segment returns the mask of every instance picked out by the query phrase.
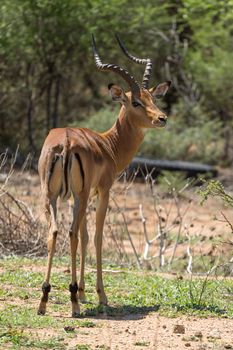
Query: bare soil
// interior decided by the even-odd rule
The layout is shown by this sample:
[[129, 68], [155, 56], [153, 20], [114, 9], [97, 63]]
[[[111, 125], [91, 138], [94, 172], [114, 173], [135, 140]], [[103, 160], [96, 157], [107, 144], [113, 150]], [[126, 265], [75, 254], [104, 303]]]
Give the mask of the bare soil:
[[[233, 320], [222, 320], [210, 318], [206, 319], [199, 319], [191, 317], [180, 317], [173, 319], [159, 316], [155, 314], [150, 314], [144, 318], [139, 315], [136, 315], [119, 320], [115, 319], [108, 319], [98, 320], [99, 327], [91, 329], [86, 332], [80, 331], [74, 339], [70, 342], [69, 347], [78, 343], [89, 344], [94, 350], [96, 345], [103, 345], [108, 349], [157, 349], [161, 350], [172, 349], [186, 349], [188, 348], [197, 350], [206, 349], [233, 349], [233, 336], [232, 334]], [[177, 329], [178, 333], [174, 333]]]
[[[90, 321], [94, 321], [96, 326], [92, 328], [72, 328], [66, 343], [68, 349], [74, 349], [78, 344], [89, 346], [88, 349], [121, 350], [141, 350], [145, 349], [162, 350], [178, 349], [182, 350], [189, 349], [195, 350], [212, 349], [218, 350], [233, 349], [233, 333], [232, 335], [233, 319], [201, 318], [184, 316], [173, 318], [162, 317], [155, 313], [151, 313], [146, 316], [140, 314], [132, 315], [118, 319], [104, 315], [89, 319]], [[42, 330], [36, 329], [37, 337], [45, 339], [57, 335], [53, 329]], [[65, 317], [57, 314], [53, 317]], [[30, 333], [35, 333], [33, 329], [29, 329]]]

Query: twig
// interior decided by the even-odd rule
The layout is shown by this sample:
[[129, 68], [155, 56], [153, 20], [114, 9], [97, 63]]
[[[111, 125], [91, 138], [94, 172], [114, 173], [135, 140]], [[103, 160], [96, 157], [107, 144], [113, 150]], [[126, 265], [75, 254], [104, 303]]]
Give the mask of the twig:
[[118, 210], [118, 211], [122, 216], [124, 222], [124, 226], [128, 237], [132, 248], [135, 256], [138, 268], [141, 268], [141, 263], [139, 258], [135, 247], [131, 236], [129, 232], [127, 223], [126, 218], [124, 213], [120, 208], [115, 198], [113, 196], [112, 199]]
[[152, 239], [150, 241], [147, 233], [146, 224], [146, 220], [144, 216], [143, 211], [142, 204], [139, 204], [139, 211], [142, 221], [143, 227], [143, 231], [146, 242], [145, 245], [143, 257], [144, 260], [150, 260], [154, 257], [148, 257], [149, 249], [149, 248], [155, 240], [159, 238], [159, 234]]
[[188, 239], [187, 253], [189, 260], [188, 259], [188, 264], [187, 269], [186, 269], [189, 274], [192, 274], [192, 267], [193, 259], [191, 247], [191, 240], [190, 235], [188, 229], [189, 228], [185, 225], [186, 236]]
[[230, 222], [230, 221], [222, 211], [221, 210], [221, 214], [224, 218], [227, 223], [230, 227], [233, 234], [233, 223]]

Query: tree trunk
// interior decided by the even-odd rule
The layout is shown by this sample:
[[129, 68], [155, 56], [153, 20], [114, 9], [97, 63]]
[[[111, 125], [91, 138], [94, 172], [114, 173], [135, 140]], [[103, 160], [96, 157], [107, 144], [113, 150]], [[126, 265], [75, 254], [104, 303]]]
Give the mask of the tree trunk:
[[59, 74], [56, 79], [55, 87], [54, 98], [53, 114], [52, 117], [52, 124], [53, 128], [56, 128], [58, 126], [59, 114], [58, 112], [59, 108], [60, 89], [61, 80], [61, 76]]
[[33, 92], [29, 91], [28, 98], [27, 116], [28, 132], [28, 136], [29, 148], [33, 150], [34, 152], [36, 151], [33, 136], [33, 129], [32, 125], [33, 113], [33, 106], [32, 93]]
[[34, 110], [33, 101], [33, 94], [31, 80], [33, 76], [33, 68], [31, 64], [28, 64], [27, 66], [26, 79], [26, 83], [28, 94], [27, 116], [27, 122], [28, 138], [29, 148], [34, 152], [36, 151], [33, 135], [33, 108]]
[[46, 123], [47, 133], [49, 132], [50, 128], [51, 111], [51, 91], [52, 89], [53, 81], [52, 77], [49, 77], [49, 79], [47, 87], [46, 105]]

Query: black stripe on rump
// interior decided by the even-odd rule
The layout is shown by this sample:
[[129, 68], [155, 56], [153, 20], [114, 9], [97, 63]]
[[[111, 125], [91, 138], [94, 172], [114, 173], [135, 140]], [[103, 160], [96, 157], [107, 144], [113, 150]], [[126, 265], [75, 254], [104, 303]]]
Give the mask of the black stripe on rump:
[[75, 156], [79, 164], [80, 168], [81, 175], [83, 180], [83, 188], [84, 186], [84, 171], [83, 166], [80, 155], [77, 153], [75, 153]]
[[59, 154], [55, 154], [54, 156], [51, 164], [51, 168], [49, 170], [49, 182], [50, 182], [54, 169], [55, 165], [58, 160], [60, 156]]

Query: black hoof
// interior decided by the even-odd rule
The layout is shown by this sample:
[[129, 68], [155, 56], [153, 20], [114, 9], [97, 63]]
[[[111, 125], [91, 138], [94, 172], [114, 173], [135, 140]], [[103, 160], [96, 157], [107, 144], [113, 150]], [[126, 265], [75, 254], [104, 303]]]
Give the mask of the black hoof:
[[37, 312], [37, 316], [38, 315], [44, 316], [45, 314], [45, 310], [38, 310]]

